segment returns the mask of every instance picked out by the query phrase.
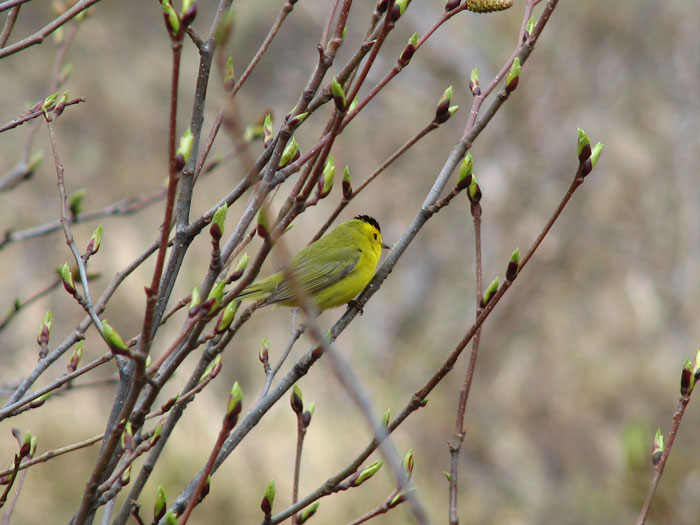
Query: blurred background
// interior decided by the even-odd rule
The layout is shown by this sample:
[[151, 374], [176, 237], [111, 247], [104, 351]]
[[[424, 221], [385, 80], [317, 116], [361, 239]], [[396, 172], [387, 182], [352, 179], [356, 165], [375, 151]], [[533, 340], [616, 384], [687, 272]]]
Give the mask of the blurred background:
[[[679, 396], [680, 371], [685, 357], [693, 360], [700, 337], [699, 190], [695, 164], [699, 148], [700, 6], [693, 2], [634, 0], [561, 2], [523, 69], [519, 86], [471, 148], [482, 190], [484, 281], [503, 275], [513, 248], [526, 251], [565, 192], [576, 169], [576, 127], [606, 145], [603, 155], [527, 268], [486, 323], [466, 418], [467, 434], [461, 456], [459, 506], [461, 523], [629, 523], [637, 516], [651, 477], [651, 439], [659, 426], [666, 434]], [[68, 192], [85, 189], [84, 211], [98, 210], [120, 199], [152, 195], [167, 178], [166, 149], [171, 51], [158, 2], [125, 1], [97, 3], [65, 56], [74, 69], [64, 88], [88, 101], [65, 111], [56, 125]], [[395, 242], [410, 223], [465, 125], [471, 100], [466, 81], [475, 66], [485, 86], [513, 51], [525, 4], [517, 0], [509, 11], [487, 15], [461, 13], [442, 27], [401, 73], [342, 134], [333, 150], [337, 167], [349, 165], [355, 186], [431, 119], [443, 89], [453, 84], [458, 113], [399, 159], [343, 212], [341, 221], [363, 212], [379, 219], [386, 243]], [[475, 308], [473, 228], [466, 198], [462, 195], [428, 222], [364, 311], [339, 338], [338, 345], [373, 399], [377, 411], [396, 414], [434, 372], [473, 322]], [[217, 434], [231, 384], [239, 380], [251, 405], [265, 380], [257, 356], [261, 338], [269, 337], [272, 360], [281, 354], [292, 328], [288, 308], [259, 311], [223, 354], [224, 372], [188, 408], [141, 497], [143, 516], [149, 517], [157, 485], [164, 485], [169, 503], [206, 461]], [[193, 523], [259, 523], [259, 502], [269, 479], [277, 480], [276, 512], [290, 504], [296, 425], [285, 399], [271, 410], [213, 478], [211, 493], [194, 514]], [[236, 111], [243, 128], [272, 109], [275, 129], [294, 105], [316, 62], [316, 48], [330, 2], [299, 1], [237, 99]], [[317, 403], [302, 458], [301, 495], [310, 492], [354, 458], [371, 438], [364, 420], [323, 359], [299, 384], [306, 403]], [[17, 447], [11, 427], [37, 434], [39, 454], [102, 433], [115, 390], [113, 366], [108, 365], [75, 382], [75, 388], [48, 401], [48, 405], [0, 423], [0, 462], [10, 464]], [[433, 391], [428, 404], [393, 434], [400, 453], [414, 449], [414, 480], [434, 522], [447, 522], [448, 441], [453, 440], [457, 402], [466, 367], [466, 351], [451, 374]], [[31, 468], [14, 514], [14, 523], [66, 522], [80, 503], [83, 481], [92, 469], [96, 445]], [[3, 395], [35, 366], [37, 355], [36, 335], [45, 310], [55, 312], [50, 349], [67, 337], [84, 314], [61, 288], [22, 310], [0, 334]], [[649, 524], [695, 524], [700, 510], [700, 459], [697, 455], [698, 409], [691, 402], [652, 507]], [[70, 255], [60, 231], [0, 249], [0, 312], [46, 287]], [[46, 128], [40, 124], [31, 151], [44, 151], [45, 159], [31, 180], [0, 196], [0, 229], [18, 231], [57, 219], [59, 202]], [[6, 123], [46, 96], [57, 43], [53, 38], [0, 61], [0, 122]], [[156, 237], [162, 216], [162, 201], [134, 215], [103, 218], [104, 244], [89, 266], [103, 276], [92, 284], [93, 298]], [[279, 11], [282, 1], [234, 2], [235, 24], [225, 54], [233, 54], [237, 75], [244, 70]], [[362, 487], [323, 500], [313, 523], [345, 523], [379, 504], [393, 489], [392, 473], [384, 469]], [[413, 1], [386, 43], [361, 94], [385, 75], [413, 32], [424, 34], [442, 12], [444, 1]], [[126, 337], [138, 333], [153, 263], [150, 259], [123, 284], [104, 315]], [[256, 142], [247, 154], [224, 163], [198, 184], [191, 216], [198, 217], [238, 182], [262, 147]], [[286, 239], [294, 252], [310, 239], [341, 198], [339, 182], [328, 198], [299, 218]], [[209, 240], [203, 237], [190, 248], [172, 302], [186, 296], [208, 270]], [[356, 1], [348, 23], [348, 33], [330, 74], [345, 64], [364, 35], [372, 7]], [[197, 65], [196, 49], [187, 41], [182, 68], [179, 129], [188, 126]], [[31, 2], [22, 9], [10, 43], [31, 34], [55, 16], [49, 2]], [[0, 135], [0, 176], [16, 166], [32, 127], [28, 124]], [[295, 135], [303, 150], [314, 145], [330, 110], [324, 107]], [[210, 81], [204, 134], [225, 102], [218, 70]], [[180, 391], [197, 359], [192, 356], [164, 390], [163, 400]], [[162, 352], [182, 327], [177, 316], [159, 332], [153, 351]], [[201, 1], [194, 28], [207, 33], [216, 2]], [[238, 140], [228, 127], [219, 133], [212, 154], [225, 154]], [[83, 364], [107, 350], [89, 330]], [[413, 523], [405, 504], [375, 523]], [[85, 246], [98, 221], [73, 226], [79, 246]], [[37, 382], [42, 386], [65, 371], [68, 353]], [[229, 211], [227, 226], [233, 229], [248, 194]], [[324, 312], [320, 324], [328, 328], [344, 310]], [[304, 337], [291, 354], [296, 359], [311, 343]], [[285, 184], [272, 205], [281, 205]], [[262, 272], [276, 268], [272, 257]]]

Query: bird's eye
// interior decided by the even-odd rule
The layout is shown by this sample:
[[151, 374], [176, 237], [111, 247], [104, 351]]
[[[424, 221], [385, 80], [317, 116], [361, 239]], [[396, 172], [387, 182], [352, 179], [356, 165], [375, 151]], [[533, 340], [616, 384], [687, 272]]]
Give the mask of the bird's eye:
[[373, 235], [375, 240], [377, 240], [377, 235], [375, 232]]

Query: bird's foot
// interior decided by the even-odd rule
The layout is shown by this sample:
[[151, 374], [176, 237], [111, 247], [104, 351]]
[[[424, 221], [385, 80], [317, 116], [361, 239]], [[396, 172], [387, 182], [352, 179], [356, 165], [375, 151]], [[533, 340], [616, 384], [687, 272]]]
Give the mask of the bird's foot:
[[358, 301], [354, 299], [350, 301], [349, 300], [348, 305], [357, 309], [358, 310], [360, 315], [363, 315], [363, 304]]

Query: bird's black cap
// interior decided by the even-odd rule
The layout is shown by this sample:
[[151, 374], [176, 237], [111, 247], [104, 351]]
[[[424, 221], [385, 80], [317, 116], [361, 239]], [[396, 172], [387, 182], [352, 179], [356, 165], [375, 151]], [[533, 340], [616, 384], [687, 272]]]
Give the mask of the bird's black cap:
[[360, 220], [369, 224], [375, 227], [378, 231], [382, 232], [379, 224], [377, 220], [370, 216], [366, 215], [359, 215], [353, 218], [359, 220]]

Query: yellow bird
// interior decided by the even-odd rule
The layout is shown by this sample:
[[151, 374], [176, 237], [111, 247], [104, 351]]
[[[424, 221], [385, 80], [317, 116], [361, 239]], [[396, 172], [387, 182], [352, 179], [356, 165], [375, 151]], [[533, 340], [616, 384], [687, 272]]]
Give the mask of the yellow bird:
[[[383, 248], [390, 248], [383, 243], [379, 224], [375, 219], [367, 215], [359, 215], [353, 219], [340, 224], [327, 234], [304, 248], [291, 261], [289, 267], [298, 285], [315, 303], [320, 310], [336, 307], [350, 302], [367, 286], [374, 274]], [[289, 282], [280, 271], [245, 288], [236, 298], [243, 299], [262, 300], [261, 306], [278, 303], [287, 306], [298, 306], [299, 303]]]

